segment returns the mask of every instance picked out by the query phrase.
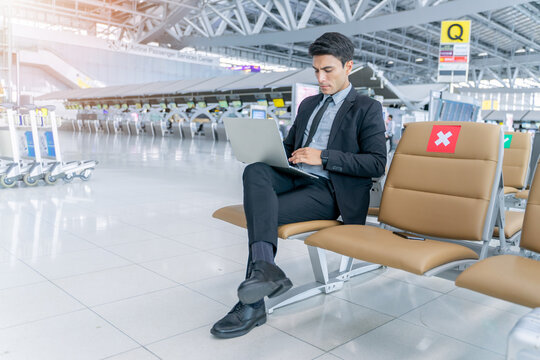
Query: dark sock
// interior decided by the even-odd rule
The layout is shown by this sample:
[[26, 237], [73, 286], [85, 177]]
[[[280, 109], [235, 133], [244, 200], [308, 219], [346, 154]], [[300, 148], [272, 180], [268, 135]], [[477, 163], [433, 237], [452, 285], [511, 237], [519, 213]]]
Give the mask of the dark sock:
[[261, 241], [252, 244], [251, 247], [252, 261], [262, 260], [275, 265], [274, 258], [274, 252], [273, 245], [267, 242]]

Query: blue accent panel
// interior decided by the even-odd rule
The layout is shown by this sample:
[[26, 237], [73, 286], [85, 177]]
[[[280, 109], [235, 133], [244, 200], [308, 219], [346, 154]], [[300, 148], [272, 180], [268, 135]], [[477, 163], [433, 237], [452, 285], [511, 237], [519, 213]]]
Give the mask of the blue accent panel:
[[35, 147], [31, 131], [26, 131], [25, 133], [26, 143], [27, 141], [28, 156], [30, 157], [34, 157], [36, 156], [35, 151]]
[[56, 155], [55, 150], [55, 145], [53, 135], [51, 131], [47, 131], [44, 135], [45, 135], [47, 147], [47, 152], [48, 156], [53, 157], [57, 156]]

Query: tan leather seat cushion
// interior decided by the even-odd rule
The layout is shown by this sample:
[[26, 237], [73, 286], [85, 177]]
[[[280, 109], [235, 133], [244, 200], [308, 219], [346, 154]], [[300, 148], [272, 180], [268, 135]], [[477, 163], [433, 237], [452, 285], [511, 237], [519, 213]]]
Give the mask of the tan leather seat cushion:
[[292, 236], [308, 232], [318, 231], [324, 229], [337, 226], [342, 224], [342, 222], [335, 220], [314, 220], [312, 221], [308, 221], [288, 224], [278, 227], [278, 237], [282, 239], [286, 239]]
[[510, 148], [504, 149], [503, 172], [504, 183], [510, 187], [523, 188], [525, 183], [527, 170], [529, 165], [529, 159], [531, 148], [532, 139], [529, 133], [513, 132], [506, 132], [505, 134], [513, 135]]
[[[316, 231], [330, 227], [331, 227], [343, 224], [336, 220], [315, 220], [313, 221], [308, 221], [288, 224], [278, 227], [278, 237], [284, 239], [296, 235], [308, 232]], [[240, 227], [247, 228], [247, 227], [243, 205], [231, 205], [219, 209], [214, 212], [212, 216], [215, 218], [225, 221]]]
[[[525, 214], [524, 212], [510, 211], [505, 211], [505, 238], [509, 239], [522, 229], [523, 222]], [[493, 235], [495, 237], [499, 237], [499, 228], [495, 227]]]
[[534, 308], [540, 306], [540, 262], [534, 260], [512, 255], [502, 255], [489, 258], [476, 263], [459, 275], [456, 281], [456, 285], [462, 287], [515, 303]]
[[368, 215], [371, 216], [378, 216], [379, 214], [379, 208], [373, 207], [369, 207], [368, 210]]
[[510, 194], [518, 193], [519, 190], [513, 187], [508, 186], [504, 186], [504, 193], [505, 195]]
[[527, 200], [529, 196], [529, 190], [523, 190], [516, 193], [515, 197], [519, 199], [522, 199]]
[[232, 224], [243, 228], [247, 228], [247, 225], [243, 205], [230, 205], [232, 206], [227, 206], [219, 209], [214, 212], [212, 216], [215, 218], [219, 219]]
[[420, 275], [431, 269], [453, 261], [467, 259], [478, 259], [478, 255], [473, 250], [457, 244], [431, 240], [416, 240], [406, 239], [396, 235], [390, 231], [375, 227], [358, 225], [345, 225], [322, 230], [308, 237], [305, 242], [308, 245], [326, 249], [350, 257], [403, 270]]

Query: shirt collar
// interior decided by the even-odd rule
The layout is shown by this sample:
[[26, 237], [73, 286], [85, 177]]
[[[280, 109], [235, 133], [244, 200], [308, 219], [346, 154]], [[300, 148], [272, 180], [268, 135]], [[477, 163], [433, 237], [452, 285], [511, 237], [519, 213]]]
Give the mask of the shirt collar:
[[349, 83], [349, 86], [346, 88], [332, 95], [329, 95], [325, 94], [323, 98], [323, 102], [328, 98], [326, 97], [332, 96], [334, 104], [337, 104], [343, 101], [346, 97], [350, 91], [352, 87], [352, 85], [353, 84]]

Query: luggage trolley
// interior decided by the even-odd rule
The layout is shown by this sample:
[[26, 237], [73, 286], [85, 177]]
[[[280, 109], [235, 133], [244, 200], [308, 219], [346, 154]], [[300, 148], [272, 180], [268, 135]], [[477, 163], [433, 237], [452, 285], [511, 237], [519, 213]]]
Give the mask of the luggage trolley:
[[[94, 169], [98, 162], [93, 160], [64, 162], [62, 156], [59, 140], [54, 106], [50, 106], [36, 110], [30, 109], [30, 121], [34, 152], [36, 161], [32, 166], [29, 172], [23, 176], [24, 183], [30, 186], [36, 185], [39, 179], [43, 180], [50, 185], [56, 184], [61, 178], [66, 182], [70, 182], [74, 177], [78, 177], [85, 181], [89, 179]], [[38, 114], [39, 121], [35, 118]], [[29, 149], [31, 144], [28, 144]]]
[[[38, 176], [42, 175], [42, 168], [41, 157], [39, 147], [34, 145], [38, 143], [37, 132], [32, 131], [33, 127], [37, 129], [36, 122], [35, 113], [27, 108], [18, 108], [18, 122], [16, 125], [13, 116], [13, 106], [7, 106], [6, 109], [9, 134], [9, 142], [11, 146], [11, 155], [13, 160], [2, 174], [1, 183], [4, 187], [13, 187], [17, 181], [22, 180], [30, 186], [35, 185], [37, 181], [33, 182], [31, 176]], [[21, 131], [23, 136], [19, 136]]]
[[[1, 104], [0, 109], [5, 116], [5, 123], [0, 126], [0, 185], [6, 188], [14, 187], [30, 169], [35, 160], [23, 161], [20, 154], [20, 147], [18, 130], [15, 123], [15, 113], [11, 104]], [[22, 114], [20, 117], [20, 126], [24, 125]]]

